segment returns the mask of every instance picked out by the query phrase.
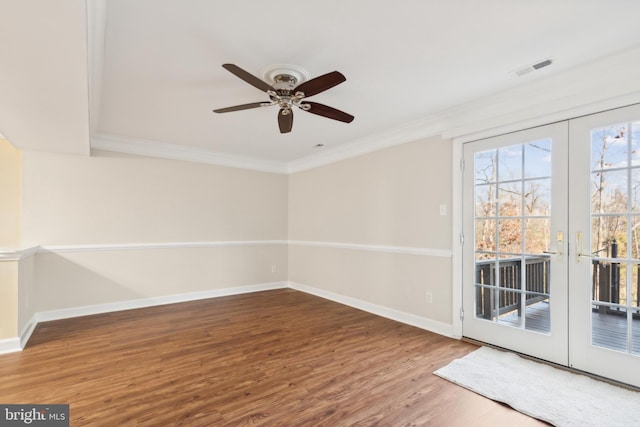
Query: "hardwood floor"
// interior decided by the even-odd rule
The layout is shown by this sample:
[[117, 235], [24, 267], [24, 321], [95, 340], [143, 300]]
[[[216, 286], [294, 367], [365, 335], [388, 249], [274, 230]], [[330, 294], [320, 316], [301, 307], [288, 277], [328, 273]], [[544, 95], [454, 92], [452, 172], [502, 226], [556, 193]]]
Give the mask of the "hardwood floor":
[[24, 352], [0, 356], [0, 403], [69, 403], [72, 426], [170, 426], [177, 425], [200, 426], [274, 425], [285, 426], [534, 426], [542, 423], [455, 385], [432, 374], [434, 370], [475, 349], [475, 345], [447, 338], [293, 290], [277, 290], [42, 323], [38, 326]]

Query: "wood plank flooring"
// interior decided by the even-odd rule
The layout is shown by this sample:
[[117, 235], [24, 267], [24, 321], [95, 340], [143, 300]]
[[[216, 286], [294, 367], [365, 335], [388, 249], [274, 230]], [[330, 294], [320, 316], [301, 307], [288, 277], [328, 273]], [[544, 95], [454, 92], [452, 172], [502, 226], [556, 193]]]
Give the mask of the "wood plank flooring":
[[433, 375], [433, 371], [474, 350], [476, 345], [447, 338], [293, 290], [277, 290], [42, 323], [38, 326], [24, 352], [0, 356], [0, 403], [69, 403], [72, 426], [240, 426], [244, 425], [313, 426], [531, 426], [544, 424]]

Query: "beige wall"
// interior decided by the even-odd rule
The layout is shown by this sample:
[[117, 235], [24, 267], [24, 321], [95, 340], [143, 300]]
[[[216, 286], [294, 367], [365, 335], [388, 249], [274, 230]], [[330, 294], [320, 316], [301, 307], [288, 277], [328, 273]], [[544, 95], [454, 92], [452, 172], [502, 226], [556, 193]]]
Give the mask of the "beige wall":
[[18, 270], [17, 319], [17, 331], [21, 337], [36, 312], [36, 308], [34, 303], [36, 295], [35, 290], [36, 283], [35, 279], [36, 267], [36, 256], [33, 254], [23, 258], [19, 261]]
[[11, 338], [15, 338], [18, 334], [18, 261], [0, 261], [0, 340]]
[[[17, 325], [2, 322], [12, 330], [23, 330], [35, 313], [239, 287], [289, 281], [445, 324], [451, 324], [451, 216], [440, 216], [440, 206], [451, 207], [451, 142], [433, 138], [402, 145], [289, 176], [184, 162], [105, 153], [87, 157], [30, 152], [23, 153], [23, 183], [22, 240], [24, 245], [40, 244], [52, 250], [22, 260], [20, 290], [14, 298], [19, 309]], [[217, 246], [193, 247], [197, 242], [236, 242]], [[334, 244], [363, 245], [361, 249], [336, 248]], [[425, 303], [425, 291], [433, 294], [433, 304]], [[402, 248], [415, 249], [419, 254], [402, 254]], [[155, 247], [135, 248], [135, 244], [149, 244]]]
[[440, 217], [439, 204], [451, 205], [451, 143], [436, 138], [401, 145], [290, 176], [289, 233], [291, 240], [326, 241], [451, 249], [451, 230], [450, 217]]
[[22, 159], [20, 151], [16, 150], [8, 141], [0, 138], [0, 248], [5, 247], [18, 247], [20, 244], [20, 231], [21, 177]]
[[[135, 250], [95, 251], [63, 253], [44, 253], [37, 255], [37, 266], [34, 291], [35, 299], [34, 311], [39, 312], [139, 300], [232, 288], [287, 281], [287, 248], [285, 244], [200, 248], [170, 248]], [[276, 272], [272, 271], [272, 266], [276, 266]]]
[[[450, 216], [452, 184], [452, 147], [450, 141], [444, 141], [439, 138], [431, 138], [386, 149], [366, 155], [292, 175], [289, 182], [289, 239], [300, 243], [290, 246], [290, 281], [447, 324], [452, 324], [451, 301], [451, 248], [452, 221]], [[425, 254], [410, 254], [394, 253], [395, 248], [386, 248], [390, 252], [382, 252], [367, 245], [420, 248]], [[336, 248], [329, 243], [365, 245], [365, 250]], [[425, 300], [426, 291], [433, 294], [433, 303], [427, 304]], [[440, 205], [446, 205], [448, 215], [440, 216]], [[304, 243], [313, 241], [314, 247]]]
[[[286, 281], [288, 269], [287, 245], [276, 242], [254, 244], [258, 241], [287, 241], [287, 176], [232, 168], [132, 156], [98, 153], [92, 158], [34, 152], [24, 152], [23, 227], [24, 244], [39, 244], [54, 251], [36, 255], [35, 286], [31, 301], [36, 312], [87, 306]], [[197, 242], [236, 242], [231, 245], [192, 247]], [[131, 248], [136, 244], [157, 244], [157, 246], [139, 249]], [[99, 245], [113, 245], [104, 251]]]
[[54, 245], [105, 244], [287, 239], [287, 176], [232, 168], [160, 159], [102, 154], [93, 157], [71, 156], [34, 152], [24, 152], [23, 239], [24, 244]]
[[[0, 251], [4, 248], [17, 248], [20, 244], [21, 164], [21, 153], [17, 150], [6, 140], [0, 138]], [[19, 265], [18, 261], [0, 260], [0, 340], [17, 337], [18, 332], [18, 271]]]

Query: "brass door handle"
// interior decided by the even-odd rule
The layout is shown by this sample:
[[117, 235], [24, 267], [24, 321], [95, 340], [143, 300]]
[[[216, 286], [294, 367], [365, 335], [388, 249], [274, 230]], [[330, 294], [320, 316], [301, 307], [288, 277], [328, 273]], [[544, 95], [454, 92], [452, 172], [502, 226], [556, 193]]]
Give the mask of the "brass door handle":
[[553, 255], [557, 255], [558, 257], [558, 261], [562, 261], [563, 250], [564, 244], [564, 234], [561, 230], [556, 233], [556, 251], [543, 251], [544, 254]]
[[594, 256], [590, 254], [587, 254], [583, 253], [583, 233], [581, 232], [576, 232], [576, 262], [580, 263], [582, 257], [594, 258]]

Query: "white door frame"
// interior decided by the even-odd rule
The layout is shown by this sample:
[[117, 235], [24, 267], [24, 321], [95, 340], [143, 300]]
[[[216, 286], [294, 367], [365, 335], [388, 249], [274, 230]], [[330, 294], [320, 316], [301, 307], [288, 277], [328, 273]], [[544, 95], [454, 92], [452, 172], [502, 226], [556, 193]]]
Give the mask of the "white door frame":
[[550, 204], [552, 208], [548, 250], [566, 253], [566, 240], [562, 241], [558, 248], [555, 237], [558, 232], [567, 233], [568, 203], [567, 197], [568, 133], [567, 121], [553, 124], [468, 143], [462, 150], [469, 150], [465, 155], [464, 187], [463, 214], [466, 210], [463, 226], [465, 244], [462, 252], [464, 265], [468, 270], [462, 272], [464, 320], [463, 325], [463, 335], [536, 357], [564, 365], [568, 364], [567, 294], [567, 264], [565, 255], [550, 255], [551, 281], [550, 314], [551, 328], [549, 334], [475, 318], [475, 268], [469, 269], [475, 262], [475, 237], [474, 232], [475, 204], [473, 200], [474, 188], [471, 183], [475, 180], [474, 169], [474, 152], [479, 152], [489, 149], [519, 145], [548, 138], [552, 140], [552, 151], [553, 159], [550, 172], [553, 180]]
[[[588, 256], [577, 258], [575, 251], [569, 257], [569, 273], [571, 278], [570, 291], [571, 298], [569, 307], [570, 323], [573, 327], [570, 336], [570, 366], [602, 376], [638, 386], [640, 385], [640, 356], [629, 354], [592, 345], [592, 326], [591, 299], [592, 283], [591, 260]], [[571, 143], [577, 147], [573, 150], [580, 158], [575, 162], [572, 176], [579, 174], [572, 188], [576, 188], [576, 196], [572, 206], [568, 239], [577, 247], [576, 232], [582, 232], [583, 251], [588, 255], [591, 251], [591, 130], [618, 123], [640, 121], [640, 104], [575, 119], [570, 122]], [[627, 283], [627, 293], [631, 294], [632, 283]], [[581, 143], [587, 144], [584, 148], [576, 145]]]

